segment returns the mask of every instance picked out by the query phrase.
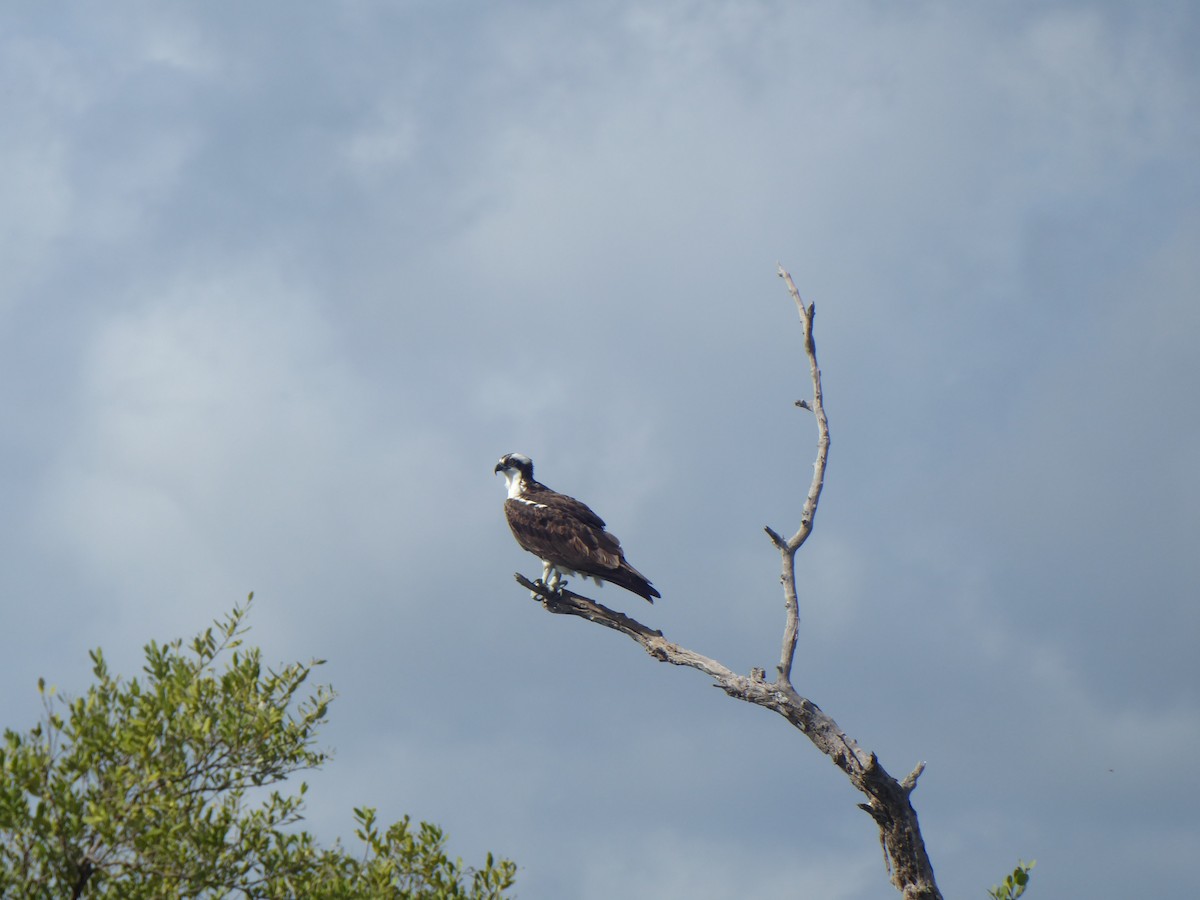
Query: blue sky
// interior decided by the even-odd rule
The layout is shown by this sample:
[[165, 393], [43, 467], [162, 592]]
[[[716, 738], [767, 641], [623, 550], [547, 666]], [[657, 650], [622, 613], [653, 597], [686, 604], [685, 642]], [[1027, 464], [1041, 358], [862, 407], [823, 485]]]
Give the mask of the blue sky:
[[26, 728], [38, 717], [37, 677], [77, 693], [89, 683], [87, 649], [102, 645], [117, 671], [137, 673], [142, 643], [195, 633], [255, 590], [251, 637], [275, 660], [328, 658], [323, 674], [340, 693], [324, 736], [337, 758], [312, 780], [309, 825], [326, 839], [350, 835], [354, 805], [439, 821], [468, 861], [490, 849], [517, 859], [522, 898], [806, 896], [852, 900], [891, 896], [873, 827], [844, 777], [784, 722], [715, 692], [698, 673], [663, 667], [614, 634], [540, 611], [510, 577], [539, 568], [507, 534], [495, 459], [512, 450], [533, 456], [541, 481], [593, 504], [665, 596], [652, 608], [610, 586], [598, 598], [739, 671], [775, 663], [782, 620], [776, 555], [760, 529], [794, 530], [814, 455], [813, 423], [791, 403], [808, 392], [797, 317], [774, 266], [782, 262], [816, 310], [833, 444], [817, 529], [800, 557], [803, 622], [793, 682], [898, 776], [928, 761], [914, 800], [944, 894], [978, 897], [1020, 858], [1038, 858], [1034, 893], [1104, 899], [1197, 893], [1194, 756], [1200, 751], [1200, 566], [1190, 545], [1200, 531], [1198, 309], [1200, 278], [1200, 17], [1193, 3], [611, 2], [9, 5], [0, 13], [0, 376], [4, 621], [2, 724]]

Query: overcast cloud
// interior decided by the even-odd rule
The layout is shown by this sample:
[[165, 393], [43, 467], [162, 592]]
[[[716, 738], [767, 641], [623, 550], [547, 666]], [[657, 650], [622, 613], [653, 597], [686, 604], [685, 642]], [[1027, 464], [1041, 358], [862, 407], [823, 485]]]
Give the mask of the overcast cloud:
[[339, 696], [324, 735], [337, 758], [311, 781], [309, 825], [325, 839], [350, 836], [352, 806], [438, 821], [468, 862], [491, 850], [518, 860], [521, 898], [891, 897], [875, 830], [843, 776], [785, 723], [715, 692], [698, 673], [662, 667], [618, 636], [540, 611], [510, 577], [539, 567], [508, 535], [494, 461], [508, 450], [532, 455], [542, 481], [594, 505], [664, 596], [653, 608], [610, 586], [598, 598], [739, 671], [774, 664], [782, 621], [776, 557], [761, 528], [794, 529], [815, 453], [797, 319], [774, 265], [784, 263], [816, 310], [833, 444], [819, 518], [801, 559], [803, 624], [793, 681], [898, 776], [929, 762], [914, 799], [945, 896], [978, 897], [1019, 859], [1038, 858], [1033, 895], [1103, 899], [1198, 896], [1200, 699], [1198, 331], [1200, 327], [1200, 12], [1194, 3], [530, 2], [8, 4], [0, 14], [0, 440], [4, 613], [0, 725], [27, 729], [38, 717], [37, 677], [78, 694], [89, 682], [87, 649], [102, 645], [116, 670], [136, 675], [144, 642], [194, 634], [255, 590], [251, 637], [277, 662], [320, 657]]

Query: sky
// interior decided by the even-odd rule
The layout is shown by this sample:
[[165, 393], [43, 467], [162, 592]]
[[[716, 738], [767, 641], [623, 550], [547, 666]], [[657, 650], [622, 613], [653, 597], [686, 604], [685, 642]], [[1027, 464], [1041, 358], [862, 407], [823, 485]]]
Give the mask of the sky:
[[815, 531], [798, 558], [802, 620], [792, 682], [898, 777], [927, 762], [913, 799], [943, 894], [979, 898], [1021, 859], [1038, 860], [1028, 897], [1196, 897], [1200, 737], [1199, 374], [1194, 338], [1200, 325], [1200, 8], [1189, 2], [791, 2], [706, 0], [347, 3], [6, 4], [0, 14], [0, 472], [3, 610], [0, 725], [24, 731], [39, 718], [38, 677], [75, 696], [90, 684], [89, 649], [102, 646], [114, 672], [137, 675], [145, 642], [193, 636], [254, 592], [248, 639], [278, 663], [326, 659], [319, 676], [339, 693], [321, 738], [334, 757], [310, 782], [306, 825], [326, 841], [353, 837], [353, 806], [439, 822], [468, 864], [490, 850], [518, 861], [517, 895], [527, 900], [769, 897], [890, 898], [875, 828], [843, 774], [777, 715], [728, 699], [698, 672], [660, 665], [619, 634], [541, 610], [511, 576], [541, 570], [507, 532], [495, 460], [515, 450], [534, 458], [538, 479], [593, 506], [664, 595], [653, 607], [610, 585], [592, 596], [741, 673], [777, 662], [783, 619], [777, 555], [761, 529], [795, 530], [816, 449], [799, 322], [776, 265], [813, 301], [832, 445]]

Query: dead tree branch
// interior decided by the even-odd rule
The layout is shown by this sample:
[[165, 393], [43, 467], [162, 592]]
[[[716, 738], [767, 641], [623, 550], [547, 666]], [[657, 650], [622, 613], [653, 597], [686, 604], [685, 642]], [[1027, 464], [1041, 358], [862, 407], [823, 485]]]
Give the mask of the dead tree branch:
[[767, 526], [765, 532], [780, 553], [785, 604], [785, 625], [776, 679], [766, 682], [763, 669], [754, 668], [749, 676], [737, 674], [716, 660], [670, 642], [663, 633], [569, 590], [552, 591], [517, 574], [516, 581], [539, 597], [547, 612], [580, 617], [623, 634], [640, 644], [655, 660], [704, 671], [729, 696], [773, 710], [797, 728], [848, 777], [854, 787], [866, 796], [867, 802], [858, 804], [877, 824], [891, 881], [906, 900], [941, 900], [910, 797], [925, 766], [922, 761], [900, 782], [885, 770], [874, 754], [866, 751], [813, 702], [797, 693], [790, 679], [799, 631], [799, 603], [795, 574], [795, 555], [811, 533], [823, 485], [830, 439], [813, 334], [814, 304], [805, 305], [790, 275], [780, 266], [777, 273], [785, 282], [801, 317], [804, 350], [809, 364], [812, 399], [797, 401], [796, 406], [813, 412], [817, 427], [817, 452], [810, 486], [802, 509], [799, 527], [789, 539]]

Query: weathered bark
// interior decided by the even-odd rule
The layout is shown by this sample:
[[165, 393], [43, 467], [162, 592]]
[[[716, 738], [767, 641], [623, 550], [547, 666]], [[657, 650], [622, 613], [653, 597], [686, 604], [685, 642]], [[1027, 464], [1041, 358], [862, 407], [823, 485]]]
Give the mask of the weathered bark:
[[800, 695], [791, 684], [791, 671], [798, 637], [799, 605], [795, 574], [795, 555], [811, 533], [823, 484], [829, 445], [829, 432], [813, 335], [814, 306], [804, 304], [790, 276], [781, 266], [777, 272], [785, 281], [800, 314], [813, 394], [811, 401], [799, 400], [796, 405], [813, 413], [818, 433], [817, 452], [812, 479], [796, 533], [785, 539], [769, 527], [764, 530], [780, 552], [785, 605], [785, 621], [780, 660], [775, 679], [767, 682], [763, 669], [754, 669], [749, 676], [737, 674], [718, 661], [668, 641], [661, 631], [653, 630], [632, 618], [565, 589], [554, 592], [517, 574], [516, 581], [540, 597], [546, 611], [580, 617], [621, 633], [639, 643], [655, 660], [693, 668], [708, 674], [729, 696], [773, 710], [797, 728], [847, 775], [853, 786], [866, 796], [867, 802], [858, 804], [877, 824], [890, 879], [906, 900], [941, 900], [910, 796], [925, 765], [921, 763], [900, 782], [882, 767], [875, 755], [864, 750], [813, 702]]

